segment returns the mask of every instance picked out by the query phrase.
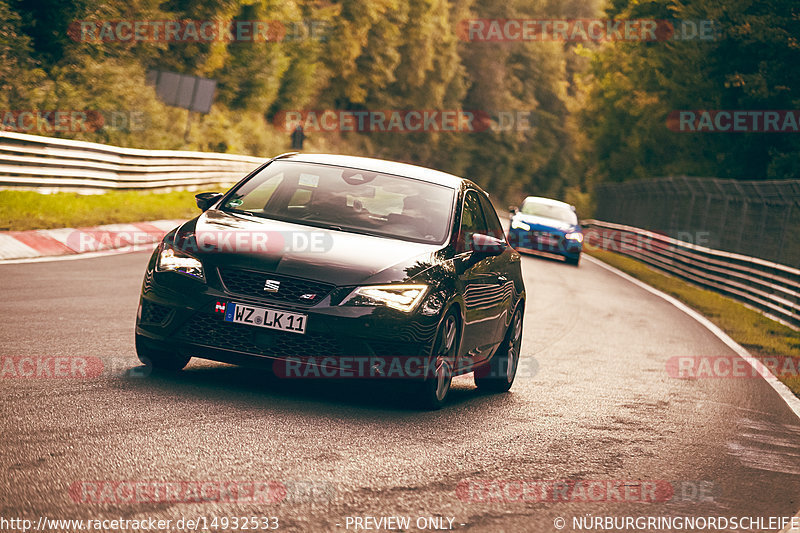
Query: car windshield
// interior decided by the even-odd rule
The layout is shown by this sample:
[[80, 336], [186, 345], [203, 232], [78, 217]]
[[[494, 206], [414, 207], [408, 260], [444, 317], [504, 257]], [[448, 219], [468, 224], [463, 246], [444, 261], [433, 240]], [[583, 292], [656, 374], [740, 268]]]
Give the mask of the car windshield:
[[222, 207], [226, 211], [246, 213], [267, 218], [321, 227], [417, 242], [442, 244], [449, 234], [454, 189], [420, 180], [356, 169], [317, 164], [287, 161], [275, 161], [235, 189], [227, 198]]
[[532, 199], [528, 199], [523, 204], [521, 210], [523, 214], [538, 216], [558, 220], [573, 225], [577, 225], [578, 221], [575, 213], [570, 207], [563, 205], [540, 201]]

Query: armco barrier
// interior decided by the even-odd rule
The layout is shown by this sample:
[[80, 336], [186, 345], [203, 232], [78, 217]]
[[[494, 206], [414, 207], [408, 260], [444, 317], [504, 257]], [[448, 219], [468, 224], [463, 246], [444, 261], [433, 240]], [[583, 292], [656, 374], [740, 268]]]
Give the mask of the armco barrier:
[[133, 149], [86, 142], [0, 131], [0, 187], [14, 187], [56, 190], [100, 191], [114, 189], [152, 189], [202, 187], [236, 182], [267, 159], [229, 154], [185, 151]]
[[581, 222], [585, 229], [584, 249], [590, 251], [594, 249], [612, 251], [633, 257], [651, 266], [709, 289], [725, 294], [761, 311], [764, 315], [796, 328], [800, 328], [800, 270], [784, 265], [749, 256], [717, 250], [689, 243], [635, 227], [593, 220], [586, 220]]

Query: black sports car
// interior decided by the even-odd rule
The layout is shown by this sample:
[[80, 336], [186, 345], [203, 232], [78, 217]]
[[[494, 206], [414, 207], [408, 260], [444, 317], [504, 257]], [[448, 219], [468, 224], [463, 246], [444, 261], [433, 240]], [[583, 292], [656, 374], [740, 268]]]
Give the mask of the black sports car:
[[421, 403], [435, 409], [444, 403], [453, 376], [474, 372], [477, 387], [495, 392], [510, 389], [518, 367], [525, 297], [519, 254], [508, 245], [501, 223], [485, 192], [468, 180], [426, 168], [381, 160], [346, 156], [284, 154], [263, 164], [226, 193], [198, 193], [197, 203], [204, 213], [168, 233], [151, 257], [145, 274], [136, 326], [136, 350], [141, 361], [159, 370], [183, 369], [192, 356], [236, 364], [268, 363], [274, 373], [284, 377], [409, 378]]

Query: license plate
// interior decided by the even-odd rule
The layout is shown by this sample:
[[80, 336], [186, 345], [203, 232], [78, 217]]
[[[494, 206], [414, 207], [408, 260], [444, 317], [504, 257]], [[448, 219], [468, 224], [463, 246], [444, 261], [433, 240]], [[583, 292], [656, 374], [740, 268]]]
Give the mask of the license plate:
[[537, 242], [550, 246], [558, 244], [558, 240], [550, 234], [546, 233], [541, 233], [537, 235]]
[[224, 320], [230, 322], [243, 324], [296, 333], [304, 334], [307, 320], [307, 315], [266, 308], [256, 307], [235, 303], [227, 303]]

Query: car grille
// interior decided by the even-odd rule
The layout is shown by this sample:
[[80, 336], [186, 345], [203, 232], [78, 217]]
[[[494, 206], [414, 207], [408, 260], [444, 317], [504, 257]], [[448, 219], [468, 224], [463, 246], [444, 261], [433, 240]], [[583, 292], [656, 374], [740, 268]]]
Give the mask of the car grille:
[[159, 324], [163, 324], [167, 319], [171, 313], [171, 309], [169, 307], [151, 302], [147, 300], [143, 300], [142, 303], [141, 322], [146, 323]]
[[[303, 305], [313, 305], [319, 302], [334, 289], [334, 285], [314, 281], [243, 269], [229, 268], [220, 268], [219, 273], [224, 286], [229, 291], [233, 293], [265, 299]], [[278, 291], [274, 292], [265, 292], [265, 285], [268, 280], [279, 283]]]
[[562, 238], [562, 234], [546, 231], [533, 231], [532, 234], [538, 238], [541, 237], [545, 239], [552, 239], [557, 241]]
[[177, 337], [196, 344], [212, 347], [271, 357], [310, 356], [318, 357], [343, 355], [343, 349], [336, 339], [320, 334], [298, 334], [246, 326], [223, 321], [221, 317], [207, 314], [196, 314], [180, 330]]

